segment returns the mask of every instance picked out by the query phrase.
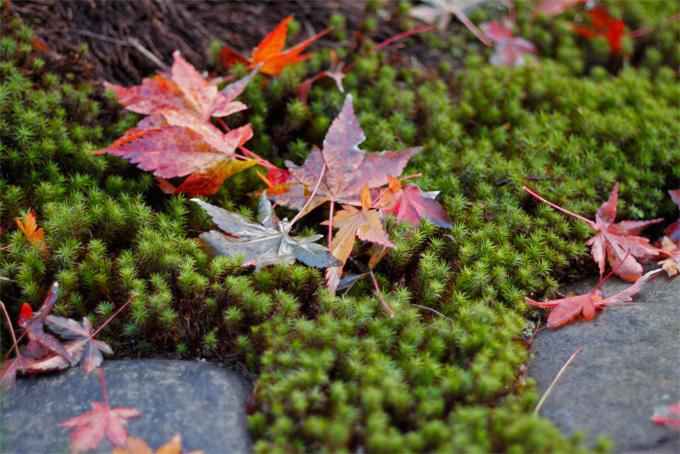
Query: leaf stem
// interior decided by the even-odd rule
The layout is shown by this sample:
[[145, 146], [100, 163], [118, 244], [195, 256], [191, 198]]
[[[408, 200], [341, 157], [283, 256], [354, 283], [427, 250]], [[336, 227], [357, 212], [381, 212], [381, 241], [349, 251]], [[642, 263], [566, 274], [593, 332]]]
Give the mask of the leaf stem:
[[256, 159], [260, 165], [266, 168], [271, 169], [276, 169], [278, 168], [267, 160], [261, 157], [255, 153], [248, 149], [242, 145], [238, 147], [246, 156], [250, 156], [252, 158]]
[[101, 368], [97, 368], [97, 372], [100, 380], [100, 384], [102, 392], [104, 404], [107, 408], [110, 408], [109, 403], [109, 399], [106, 381], [105, 378], [103, 371]]
[[558, 372], [546, 391], [540, 399], [534, 410], [533, 414], [536, 415], [538, 414], [548, 396], [563, 374], [567, 368], [574, 360], [584, 349], [580, 346], [568, 359], [562, 367]]
[[449, 11], [455, 15], [457, 19], [461, 21], [465, 27], [473, 33], [481, 42], [487, 46], [491, 46], [492, 44], [488, 37], [473, 23], [461, 9], [455, 6], [451, 5], [449, 7]]
[[373, 282], [375, 290], [376, 290], [377, 296], [384, 310], [392, 317], [395, 313], [393, 309], [388, 305], [384, 298], [382, 293], [378, 282], [372, 270], [369, 270], [368, 272]]
[[291, 227], [301, 218], [305, 215], [305, 210], [310, 204], [314, 198], [319, 188], [326, 170], [326, 165], [324, 161], [323, 166], [314, 188], [310, 196], [302, 208], [290, 222], [288, 226], [289, 230], [293, 228]]
[[594, 229], [596, 229], [596, 225], [593, 221], [586, 218], [582, 216], [565, 209], [553, 203], [542, 197], [532, 190], [526, 186], [523, 186], [523, 190], [539, 200], [558, 210], [563, 212], [571, 216], [581, 220], [587, 223]]
[[631, 254], [631, 250], [629, 249], [628, 249], [626, 254], [622, 260], [615, 266], [617, 267], [613, 267], [609, 273], [602, 278], [600, 280], [593, 288], [591, 291], [591, 293], [598, 289], [613, 275], [614, 275], [627, 259]]
[[429, 26], [424, 26], [403, 32], [393, 36], [387, 39], [376, 45], [375, 49], [380, 50], [386, 47], [394, 42], [404, 39], [412, 35], [433, 30], [436, 27], [433, 25], [427, 25]]
[[333, 226], [334, 204], [335, 204], [334, 200], [330, 200], [330, 211], [329, 216], [328, 237], [328, 249], [332, 251], [332, 237], [333, 235], [332, 230]]

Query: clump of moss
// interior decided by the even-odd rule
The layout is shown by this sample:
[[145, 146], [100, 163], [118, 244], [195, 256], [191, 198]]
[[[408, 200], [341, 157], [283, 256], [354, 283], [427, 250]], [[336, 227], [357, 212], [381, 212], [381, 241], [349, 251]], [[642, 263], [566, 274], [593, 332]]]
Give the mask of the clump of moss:
[[[256, 377], [257, 410], [249, 417], [258, 452], [322, 451], [415, 452], [576, 451], [578, 440], [565, 440], [549, 422], [530, 414], [537, 397], [531, 382], [518, 377], [528, 352], [522, 334], [528, 328], [526, 294], [553, 292], [576, 264], [587, 267], [587, 228], [522, 195], [521, 185], [532, 185], [566, 207], [583, 214], [595, 211], [616, 180], [621, 184], [620, 215], [634, 219], [676, 214], [664, 193], [680, 179], [680, 149], [675, 126], [680, 90], [669, 53], [649, 63], [645, 58], [614, 72], [573, 67], [570, 51], [585, 63], [594, 53], [589, 44], [572, 38], [567, 53], [561, 44], [542, 43], [543, 58], [517, 70], [489, 67], [481, 55], [470, 51], [463, 70], [448, 82], [432, 79], [418, 69], [388, 65], [386, 55], [368, 47], [351, 58], [356, 65], [343, 82], [353, 95], [368, 149], [391, 149], [425, 145], [406, 172], [421, 172], [420, 186], [438, 191], [454, 226], [446, 232], [424, 222], [418, 229], [389, 220], [389, 232], [396, 246], [375, 271], [395, 317], [384, 315], [368, 281], [359, 281], [348, 294], [332, 298], [324, 291], [322, 273], [299, 265], [270, 267], [256, 272], [242, 268], [238, 260], [208, 257], [193, 238], [210, 224], [205, 214], [180, 196], [162, 196], [151, 178], [118, 159], [94, 157], [85, 151], [111, 141], [136, 119], [129, 115], [112, 124], [100, 112], [111, 112], [112, 102], [86, 85], [73, 85], [40, 69], [29, 31], [13, 19], [0, 44], [3, 62], [0, 66], [0, 219], [2, 223], [0, 274], [17, 282], [0, 281], [3, 298], [15, 315], [23, 298], [37, 303], [52, 280], [58, 279], [64, 291], [55, 313], [102, 321], [134, 293], [138, 295], [127, 310], [101, 333], [119, 355], [159, 353], [241, 360]], [[321, 81], [311, 90], [307, 107], [294, 98], [299, 81], [330, 64], [329, 50], [322, 50], [306, 64], [293, 67], [267, 82], [257, 77], [243, 96], [256, 134], [251, 147], [277, 164], [288, 158], [301, 163], [312, 144], [319, 144], [344, 99], [330, 81]], [[245, 172], [229, 180], [211, 202], [252, 216], [255, 202], [246, 195], [262, 186], [254, 172]], [[47, 252], [28, 243], [12, 225], [14, 217], [34, 209], [46, 234]], [[568, 39], [562, 19], [531, 26], [520, 6], [528, 37], [554, 33], [552, 40]], [[323, 212], [310, 215], [307, 228], [311, 230]], [[367, 250], [357, 245], [354, 253], [360, 263]], [[647, 15], [630, 12], [644, 26]], [[650, 33], [650, 47], [664, 36]]]

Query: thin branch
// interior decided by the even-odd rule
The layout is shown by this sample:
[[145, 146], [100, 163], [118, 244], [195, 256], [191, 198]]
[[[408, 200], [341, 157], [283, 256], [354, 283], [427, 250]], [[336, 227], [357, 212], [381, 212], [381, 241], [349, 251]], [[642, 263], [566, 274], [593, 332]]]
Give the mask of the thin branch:
[[129, 44], [135, 48], [139, 52], [161, 69], [163, 69], [167, 67], [158, 57], [149, 50], [142, 45], [136, 38], [130, 37], [128, 40]]
[[581, 220], [589, 224], [592, 228], [596, 229], [596, 224], [591, 220], [563, 208], [553, 203], [542, 197], [532, 190], [526, 186], [523, 186], [523, 190], [539, 200], [558, 210], [563, 212], [571, 216]]
[[13, 339], [13, 349], [14, 349], [17, 356], [18, 358], [20, 355], [18, 348], [18, 342], [15, 335], [13, 326], [5, 305], [1, 300], [0, 302], [0, 308], [1, 308], [4, 315], [10, 331], [12, 339]]
[[113, 314], [93, 332], [90, 338], [93, 338], [105, 327], [124, 309], [138, 296], [135, 293], [134, 295], [130, 296], [126, 302]]
[[415, 34], [416, 34], [433, 30], [436, 27], [433, 25], [427, 25], [429, 26], [424, 26], [400, 33], [389, 38], [376, 45], [376, 50], [382, 49], [391, 44], [395, 42], [406, 38]]
[[425, 306], [417, 304], [413, 304], [413, 303], [410, 305], [417, 307], [427, 310], [440, 316], [452, 322], [453, 322], [453, 320], [442, 313], [432, 308]]
[[548, 388], [540, 399], [534, 410], [533, 414], [537, 415], [542, 407], [545, 401], [565, 371], [568, 367], [574, 360], [584, 349], [580, 346], [568, 359], [562, 367], [558, 372]]

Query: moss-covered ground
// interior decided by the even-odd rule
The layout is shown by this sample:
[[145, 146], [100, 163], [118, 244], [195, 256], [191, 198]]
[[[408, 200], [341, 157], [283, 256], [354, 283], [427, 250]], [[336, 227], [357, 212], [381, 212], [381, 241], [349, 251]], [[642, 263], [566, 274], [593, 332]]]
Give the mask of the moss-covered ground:
[[[97, 326], [136, 292], [138, 298], [100, 334], [120, 357], [155, 356], [202, 357], [241, 364], [255, 379], [255, 403], [250, 420], [257, 452], [323, 451], [412, 452], [573, 452], [580, 441], [566, 439], [547, 421], [531, 414], [538, 395], [523, 370], [536, 321], [523, 297], [555, 294], [559, 282], [594, 270], [583, 242], [589, 235], [588, 227], [526, 197], [520, 187], [530, 185], [572, 211], [591, 216], [617, 180], [621, 184], [620, 218], [670, 217], [676, 212], [665, 192], [680, 181], [678, 22], [667, 24], [637, 40], [625, 39], [623, 56], [611, 56], [605, 41], [589, 41], [572, 34], [573, 11], [556, 18], [532, 18], [525, 2], [518, 2], [518, 33], [536, 43], [540, 54], [518, 70], [488, 66], [489, 52], [464, 32], [424, 37], [430, 48], [462, 58], [462, 70], [443, 63], [434, 71], [389, 63], [389, 53], [366, 44], [356, 53], [339, 52], [356, 65], [344, 80], [367, 136], [366, 151], [424, 145], [406, 171], [423, 173], [418, 183], [426, 190], [438, 190], [454, 225], [449, 232], [424, 223], [418, 229], [389, 221], [390, 236], [397, 246], [376, 269], [383, 291], [396, 315], [385, 315], [368, 282], [360, 281], [348, 294], [331, 298], [324, 289], [322, 272], [301, 265], [273, 267], [254, 272], [225, 257], [210, 258], [194, 238], [212, 224], [203, 212], [183, 196], [163, 196], [151, 176], [118, 159], [93, 156], [86, 151], [108, 144], [138, 119], [122, 113], [98, 85], [70, 83], [68, 75], [48, 73], [30, 29], [6, 14], [0, 39], [0, 268], [2, 297], [14, 318], [24, 300], [37, 308], [51, 282], [58, 279], [63, 291], [55, 313], [76, 318], [88, 315]], [[252, 108], [240, 117], [252, 122], [256, 135], [250, 147], [280, 166], [285, 158], [301, 163], [312, 145], [319, 144], [344, 99], [329, 79], [311, 90], [308, 108], [295, 98], [295, 89], [302, 79], [329, 65], [329, 50], [323, 48], [311, 59], [268, 81], [259, 76], [248, 88], [243, 100]], [[253, 170], [231, 178], [209, 202], [253, 216], [256, 205], [252, 192], [264, 187]], [[613, 14], [621, 13], [629, 28], [656, 26], [675, 12], [673, 2], [607, 2]], [[13, 221], [33, 209], [46, 233], [47, 251], [27, 242]], [[318, 209], [297, 230], [313, 231], [326, 214]], [[492, 8], [471, 16], [477, 22], [500, 13]], [[357, 244], [354, 254], [361, 262], [367, 249]]]

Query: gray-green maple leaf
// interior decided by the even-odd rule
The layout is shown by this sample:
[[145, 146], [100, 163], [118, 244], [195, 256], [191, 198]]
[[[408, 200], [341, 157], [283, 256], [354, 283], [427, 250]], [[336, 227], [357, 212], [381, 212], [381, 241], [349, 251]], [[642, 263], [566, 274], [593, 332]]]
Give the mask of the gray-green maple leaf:
[[314, 235], [303, 237], [290, 236], [291, 224], [285, 219], [279, 220], [273, 210], [271, 204], [263, 194], [259, 201], [259, 224], [249, 220], [239, 214], [230, 212], [196, 198], [191, 200], [203, 208], [210, 216], [218, 227], [232, 237], [213, 230], [200, 235], [201, 240], [216, 254], [232, 257], [240, 256], [244, 258], [244, 266], [253, 265], [258, 269], [269, 265], [280, 264], [292, 264], [297, 260], [309, 266], [323, 268], [342, 264], [332, 256], [326, 247], [316, 243], [323, 235]]

